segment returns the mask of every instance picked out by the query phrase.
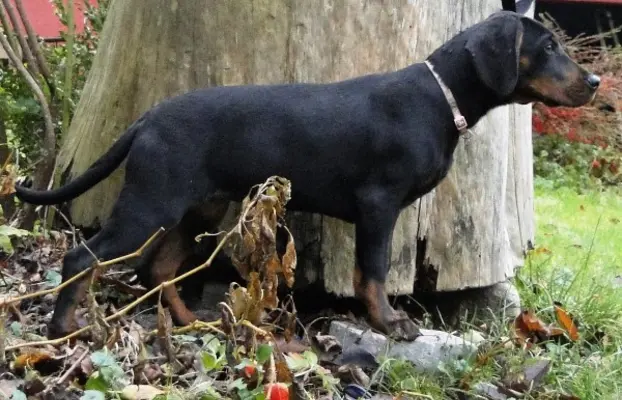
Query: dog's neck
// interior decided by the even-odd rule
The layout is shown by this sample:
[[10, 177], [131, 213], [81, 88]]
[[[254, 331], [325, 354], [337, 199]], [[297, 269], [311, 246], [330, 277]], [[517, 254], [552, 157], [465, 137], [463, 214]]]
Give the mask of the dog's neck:
[[465, 117], [469, 127], [473, 127], [487, 112], [496, 107], [507, 103], [499, 98], [487, 87], [480, 81], [466, 49], [466, 35], [460, 34], [429, 55], [428, 59], [443, 82], [450, 90], [456, 100], [457, 105], [461, 113]]

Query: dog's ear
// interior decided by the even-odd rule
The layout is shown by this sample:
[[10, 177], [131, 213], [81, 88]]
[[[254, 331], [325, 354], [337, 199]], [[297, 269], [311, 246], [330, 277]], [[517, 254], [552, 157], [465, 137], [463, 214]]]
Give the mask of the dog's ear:
[[466, 49], [470, 54], [478, 76], [483, 83], [501, 97], [506, 97], [513, 92], [518, 82], [520, 47], [522, 42], [523, 26], [517, 15], [512, 13], [500, 13], [490, 17], [476, 28], [466, 42]]

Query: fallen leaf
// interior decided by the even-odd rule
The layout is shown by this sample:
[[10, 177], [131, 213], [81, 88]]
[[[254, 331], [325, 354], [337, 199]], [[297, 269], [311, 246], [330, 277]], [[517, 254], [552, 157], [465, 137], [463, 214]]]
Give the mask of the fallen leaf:
[[551, 365], [551, 361], [546, 359], [542, 359], [534, 362], [530, 362], [529, 365], [524, 366], [521, 372], [503, 380], [504, 386], [512, 390], [517, 391], [522, 393], [535, 388], [541, 383], [544, 377], [548, 374]]
[[175, 359], [175, 353], [171, 338], [172, 330], [172, 319], [169, 310], [162, 306], [161, 302], [158, 302], [157, 311], [157, 335], [158, 341], [160, 345], [164, 350], [167, 357], [168, 361], [172, 363]]
[[28, 350], [17, 356], [13, 363], [13, 368], [17, 370], [28, 368], [35, 368], [39, 364], [52, 360], [52, 354], [48, 352], [40, 350]]
[[534, 344], [548, 340], [553, 336], [563, 335], [563, 330], [556, 330], [552, 331], [552, 327], [548, 326], [542, 321], [530, 310], [524, 310], [514, 319], [514, 329], [516, 336], [520, 343], [529, 347]]
[[370, 383], [370, 377], [365, 373], [361, 367], [354, 365], [351, 364], [338, 367], [336, 375], [339, 379], [341, 384], [349, 384], [353, 383], [359, 385], [363, 387], [368, 387]]
[[121, 390], [121, 397], [126, 400], [149, 400], [153, 399], [157, 396], [165, 393], [164, 391], [149, 385], [130, 385]]
[[318, 347], [321, 351], [326, 353], [331, 352], [339, 352], [342, 350], [342, 346], [335, 336], [329, 335], [322, 335], [318, 334], [312, 338], [313, 341]]
[[310, 347], [299, 340], [295, 339], [295, 338], [288, 341], [284, 337], [279, 335], [275, 335], [275, 345], [278, 350], [283, 353], [301, 353], [309, 349]]
[[552, 253], [548, 248], [544, 247], [538, 247], [533, 251], [535, 255], [536, 254], [552, 254]]
[[559, 323], [566, 331], [573, 342], [579, 340], [579, 336], [577, 327], [573, 319], [565, 310], [561, 308], [561, 304], [555, 302], [554, 307], [556, 316]]

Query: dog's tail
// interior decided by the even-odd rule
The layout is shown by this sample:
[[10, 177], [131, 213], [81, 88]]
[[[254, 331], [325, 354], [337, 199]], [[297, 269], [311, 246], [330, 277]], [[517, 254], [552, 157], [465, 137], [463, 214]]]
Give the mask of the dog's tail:
[[40, 205], [48, 205], [59, 204], [73, 199], [79, 196], [111, 174], [122, 162], [128, 154], [135, 137], [142, 124], [142, 118], [132, 124], [127, 130], [112, 146], [108, 151], [91, 165], [84, 173], [63, 186], [54, 190], [42, 191], [27, 188], [27, 187], [16, 185], [15, 189], [17, 197], [21, 200], [28, 203]]

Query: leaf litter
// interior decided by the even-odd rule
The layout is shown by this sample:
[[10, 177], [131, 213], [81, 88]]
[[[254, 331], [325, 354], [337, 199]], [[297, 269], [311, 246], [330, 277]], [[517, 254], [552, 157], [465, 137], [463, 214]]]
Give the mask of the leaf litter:
[[[99, 280], [92, 282], [85, 304], [78, 312], [80, 326], [90, 325], [87, 337], [59, 342], [45, 341], [45, 326], [51, 316], [55, 297], [54, 293], [36, 294], [59, 286], [61, 261], [71, 242], [65, 235], [53, 232], [43, 237], [9, 229], [5, 233], [2, 249], [6, 258], [0, 265], [0, 319], [0, 398], [83, 399], [121, 398], [126, 399], [215, 399], [226, 398], [249, 399], [327, 398], [352, 392], [368, 397], [370, 386], [380, 383], [369, 377], [380, 365], [376, 362], [345, 361], [339, 340], [321, 332], [302, 332], [292, 296], [279, 299], [277, 290], [282, 282], [289, 288], [293, 287], [297, 258], [294, 238], [284, 222], [286, 205], [291, 195], [290, 181], [272, 176], [265, 183], [255, 186], [242, 203], [242, 210], [235, 225], [224, 237], [217, 251], [226, 246], [235, 267], [246, 281], [246, 286], [232, 282], [218, 306], [219, 318], [213, 322], [198, 321], [188, 327], [174, 327], [168, 309], [158, 302], [156, 306], [156, 329], [152, 330], [118, 312], [127, 302], [145, 295], [146, 291], [133, 274], [101, 269]], [[503, 378], [489, 385], [491, 391], [507, 397], [540, 391], [545, 396], [551, 393], [541, 387], [552, 365], [537, 349], [552, 340], [580, 341], [578, 322], [556, 302], [553, 308], [557, 324], [545, 324], [529, 309], [512, 321], [514, 336], [503, 343], [484, 341], [471, 369], [456, 384], [462, 391], [475, 388], [474, 371], [499, 360], [499, 355], [510, 346], [525, 352], [525, 363], [508, 371]], [[285, 245], [279, 253], [278, 238], [284, 238]], [[404, 391], [396, 397], [413, 397]], [[493, 398], [480, 390], [480, 397]], [[110, 319], [109, 313], [119, 314], [118, 318]], [[201, 268], [210, 267], [211, 257]], [[199, 268], [183, 275], [190, 276]], [[558, 398], [574, 398], [558, 394]]]

